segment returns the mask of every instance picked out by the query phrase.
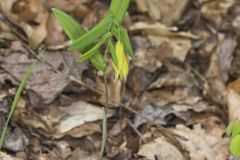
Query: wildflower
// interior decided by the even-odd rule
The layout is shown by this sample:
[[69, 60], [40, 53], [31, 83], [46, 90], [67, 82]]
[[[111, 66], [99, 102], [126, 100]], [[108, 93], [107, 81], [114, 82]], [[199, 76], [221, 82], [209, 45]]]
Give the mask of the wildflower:
[[119, 79], [122, 80], [122, 79], [126, 80], [128, 72], [128, 64], [127, 59], [125, 54], [124, 49], [122, 42], [118, 41], [117, 41], [115, 45], [116, 56], [117, 62], [113, 63], [113, 67], [115, 71], [115, 79]]

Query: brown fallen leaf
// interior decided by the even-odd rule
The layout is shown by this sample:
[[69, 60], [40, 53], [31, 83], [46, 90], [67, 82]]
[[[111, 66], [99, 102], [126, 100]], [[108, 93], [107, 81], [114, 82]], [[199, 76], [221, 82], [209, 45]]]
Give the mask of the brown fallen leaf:
[[[84, 136], [93, 134], [101, 132], [100, 124], [94, 122], [102, 119], [102, 113], [103, 115], [102, 109], [98, 106], [82, 101], [77, 101], [67, 106], [62, 106], [58, 104], [54, 104], [49, 107], [42, 115], [37, 114], [36, 112], [28, 109], [23, 109], [17, 108], [14, 115], [14, 118], [19, 121], [26, 125], [30, 126], [39, 130], [44, 136], [51, 137], [60, 138], [67, 135], [74, 137], [80, 138]], [[109, 110], [108, 117], [113, 116], [115, 112], [114, 110]]]
[[183, 125], [177, 125], [176, 128], [171, 130], [180, 137], [178, 139], [184, 148], [189, 151], [189, 154], [191, 158], [191, 160], [225, 160], [227, 159], [229, 154], [228, 147], [228, 139], [221, 136], [225, 133], [225, 128], [218, 126], [220, 125], [211, 126], [212, 128], [210, 129], [219, 128], [214, 131], [219, 131], [217, 132], [210, 132], [203, 129], [200, 124], [196, 124], [193, 129], [190, 129]]
[[227, 96], [228, 102], [227, 100], [228, 104], [227, 103], [228, 107], [228, 113], [229, 121], [236, 120], [240, 120], [240, 97], [239, 93], [238, 93], [233, 89], [228, 89], [228, 93]]
[[202, 4], [201, 11], [205, 17], [209, 19], [214, 22], [215, 22], [216, 25], [220, 25], [222, 22], [223, 18], [224, 14], [225, 16], [229, 10], [234, 4], [235, 0], [221, 0], [213, 1], [199, 0]]
[[235, 91], [236, 93], [240, 94], [240, 78], [238, 79], [237, 79], [234, 81], [228, 84], [228, 88]]
[[132, 89], [134, 94], [138, 95], [145, 90], [146, 90], [149, 85], [149, 83], [150, 85], [154, 77], [153, 75], [152, 77], [152, 74], [142, 68], [138, 67], [135, 67], [129, 71], [131, 72], [129, 73], [127, 82], [128, 86]]
[[165, 25], [159, 22], [154, 22], [156, 23], [151, 24], [144, 22], [138, 22], [134, 24], [129, 28], [132, 31], [142, 30], [146, 32], [150, 35], [160, 36], [167, 37], [178, 37], [190, 39], [199, 39], [200, 37], [189, 32], [181, 32], [183, 31], [178, 32], [177, 33], [178, 29], [177, 27], [168, 27]]
[[219, 61], [219, 57], [215, 54], [217, 53], [212, 53], [211, 60], [208, 70], [207, 69], [206, 80], [207, 80], [204, 85], [205, 93], [206, 94], [210, 97], [215, 101], [219, 103], [220, 104], [225, 105], [227, 102], [227, 97], [226, 99], [227, 92], [226, 87], [223, 80], [221, 73]]
[[[157, 60], [160, 61], [156, 64], [161, 64], [161, 60], [164, 61], [164, 57], [174, 57], [180, 60], [180, 61], [184, 61], [186, 57], [189, 50], [191, 49], [192, 45], [192, 39], [198, 39], [199, 37], [190, 33], [191, 32], [177, 32], [177, 28], [173, 27], [168, 27], [158, 22], [153, 24], [149, 24], [144, 22], [137, 22], [130, 27], [130, 30], [134, 31], [141, 30], [146, 32], [150, 41], [152, 46], [156, 48], [153, 53], [157, 54], [159, 56], [156, 56], [155, 61]], [[142, 59], [137, 60], [140, 61], [144, 61], [143, 57]], [[141, 56], [146, 58], [148, 56]], [[138, 51], [137, 53], [137, 59], [138, 57]], [[148, 54], [152, 55], [154, 54], [150, 53]], [[149, 59], [148, 57], [145, 61]]]
[[182, 14], [184, 11], [189, 1], [190, 0], [167, 0], [169, 1], [161, 0], [135, 0], [137, 7], [140, 12], [147, 12], [153, 20], [157, 20], [168, 26], [170, 26], [172, 25], [180, 19]]
[[56, 18], [53, 14], [50, 14], [48, 18], [46, 26], [47, 34], [45, 41], [45, 43], [49, 46], [63, 44], [65, 39], [64, 35], [63, 34], [63, 30], [59, 23], [58, 22]]
[[0, 0], [1, 6], [1, 10], [8, 19], [13, 23], [22, 29], [26, 34], [32, 47], [35, 48], [40, 44], [42, 43], [45, 38], [47, 34], [46, 28], [46, 24], [48, 16], [48, 14], [43, 5], [43, 1], [41, 0], [2, 0], [1, 2]]
[[[100, 107], [81, 101], [77, 101], [79, 102], [75, 102], [68, 107], [63, 107], [59, 109], [66, 114], [65, 115], [61, 120], [58, 129], [60, 133], [63, 133], [68, 131], [87, 122], [91, 122], [102, 119], [102, 110]], [[109, 110], [107, 117], [113, 116], [114, 112], [113, 110]]]
[[236, 29], [237, 33], [240, 34], [239, 29], [240, 31], [240, 15], [236, 15], [236, 16], [232, 22], [232, 26]]
[[219, 58], [219, 65], [221, 72], [222, 77], [225, 83], [226, 82], [227, 82], [229, 77], [228, 75], [228, 71], [231, 67], [234, 52], [237, 45], [237, 42], [235, 38], [231, 36], [228, 36], [224, 34], [218, 34], [218, 39], [219, 43], [217, 47], [216, 52]]
[[[81, 160], [79, 159], [88, 160], [98, 160], [99, 156], [98, 153], [93, 153], [89, 154], [89, 153], [85, 151], [80, 149], [81, 148], [76, 148], [73, 153], [71, 157], [74, 159], [72, 160]], [[106, 160], [105, 158], [102, 160]]]
[[68, 1], [64, 0], [61, 1], [57, 0], [52, 0], [50, 1], [45, 1], [45, 4], [48, 9], [50, 9], [54, 7], [57, 8], [62, 9], [69, 12], [70, 11], [74, 11], [78, 6], [83, 4], [84, 3], [88, 1], [89, 0], [66, 0]]
[[14, 35], [11, 31], [11, 29], [9, 25], [6, 24], [8, 23], [3, 22], [5, 21], [0, 18], [0, 39], [12, 40], [10, 41], [12, 41], [17, 39], [16, 35]]
[[117, 122], [116, 122], [109, 132], [109, 135], [112, 136], [116, 136], [124, 130], [128, 123], [128, 119], [126, 118], [122, 118], [124, 119], [121, 119]]
[[[151, 91], [147, 92], [150, 93], [147, 95], [150, 102], [150, 103], [160, 107], [169, 104], [174, 104], [174, 103], [178, 104], [182, 104], [187, 105], [194, 106], [199, 103], [201, 104], [202, 101], [201, 100], [202, 98], [192, 89], [194, 88], [189, 88], [175, 87], [177, 88], [169, 89], [163, 89], [163, 88], [160, 90]], [[200, 110], [204, 107], [199, 107], [199, 111]], [[197, 111], [197, 108], [196, 109]]]
[[29, 139], [28, 138], [24, 133], [21, 128], [17, 127], [11, 132], [11, 131], [7, 133], [5, 138], [4, 141], [3, 147], [11, 151], [15, 152], [19, 151], [24, 150], [29, 143]]
[[0, 151], [0, 159], [3, 160], [24, 160], [22, 159], [13, 157], [5, 153]]
[[159, 88], [166, 87], [190, 87], [194, 86], [194, 79], [191, 74], [186, 72], [173, 71], [159, 76], [159, 78], [154, 82], [150, 85], [149, 89]]
[[180, 151], [173, 145], [167, 141], [166, 141], [164, 137], [160, 137], [153, 140], [153, 141], [146, 144], [142, 145], [138, 152], [138, 155], [142, 156], [149, 160], [155, 160], [156, 158], [160, 160], [184, 160], [184, 157]]
[[[45, 52], [44, 57], [43, 56], [44, 61], [42, 62], [37, 62], [32, 74], [29, 80], [28, 80], [26, 88], [33, 91], [39, 96], [42, 103], [45, 104], [51, 103], [64, 89], [70, 82], [70, 81], [67, 77], [71, 75], [76, 79], [81, 79], [82, 73], [86, 68], [86, 63], [77, 64], [75, 60], [79, 56], [78, 53], [60, 52]], [[27, 69], [34, 60], [28, 57], [26, 49], [20, 44], [16, 45], [12, 45], [10, 50], [11, 54], [4, 57], [4, 58], [0, 60], [4, 62], [0, 65], [6, 71], [13, 77], [14, 77], [15, 81], [12, 81], [13, 84], [18, 85]], [[30, 96], [32, 103], [37, 99], [33, 97], [35, 96]], [[52, 65], [44, 63], [46, 61]], [[54, 71], [58, 70], [59, 72]]]
[[93, 135], [95, 133], [101, 133], [101, 127], [99, 123], [95, 122], [86, 122], [86, 123], [78, 127], [76, 127], [67, 132], [62, 134], [63, 135], [59, 134], [59, 136], [56, 135], [55, 137], [62, 137], [64, 135], [68, 135], [75, 138], [80, 138], [86, 136]]
[[[123, 87], [124, 87], [121, 81], [116, 81], [112, 76], [110, 80], [108, 80], [108, 94], [110, 98], [109, 101], [110, 103], [109, 107], [112, 108], [116, 108], [120, 107], [121, 101], [122, 101]], [[104, 81], [102, 80], [98, 77], [96, 77], [97, 84], [97, 88], [99, 88], [100, 89], [98, 90], [105, 91]], [[103, 94], [101, 94], [97, 101], [104, 105], [106, 101], [105, 93], [103, 92]]]
[[[60, 74], [53, 71], [52, 68], [43, 63], [38, 62], [29, 80], [28, 81], [26, 88], [35, 91], [38, 95], [42, 97], [44, 103], [46, 104], [52, 102], [62, 91], [67, 85], [70, 82], [64, 76]], [[34, 60], [30, 59], [24, 54], [22, 54], [14, 53], [4, 59], [5, 63], [1, 66], [9, 73], [15, 78], [19, 81], [21, 81], [23, 76], [27, 69], [33, 61]]]
[[145, 72], [153, 73], [158, 69], [162, 67], [163, 65], [161, 61], [162, 58], [160, 57], [162, 54], [161, 55], [157, 52], [155, 51], [159, 49], [153, 50], [149, 50], [145, 49], [143, 50], [139, 48], [136, 51], [136, 57], [134, 63], [134, 65], [145, 70]]
[[[164, 111], [164, 109], [155, 107], [151, 105], [147, 105], [143, 107], [142, 108], [142, 109], [138, 111], [139, 113], [143, 115], [150, 120], [156, 122], [154, 123], [164, 125], [167, 123], [164, 121], [164, 117], [166, 116], [162, 116], [162, 114]], [[136, 115], [134, 119], [134, 126], [137, 128], [141, 125], [147, 122], [147, 120], [137, 115]]]

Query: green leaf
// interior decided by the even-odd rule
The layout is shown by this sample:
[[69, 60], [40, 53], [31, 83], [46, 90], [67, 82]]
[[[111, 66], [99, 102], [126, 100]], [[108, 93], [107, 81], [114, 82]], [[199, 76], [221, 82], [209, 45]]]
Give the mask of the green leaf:
[[80, 56], [78, 62], [82, 62], [88, 59], [93, 56], [102, 45], [110, 38], [111, 34], [112, 33], [108, 33], [104, 35], [97, 44], [86, 53]]
[[82, 51], [88, 46], [93, 43], [99, 38], [105, 34], [109, 29], [109, 28], [111, 25], [113, 20], [111, 15], [108, 15], [95, 26], [95, 27], [78, 39], [72, 42], [72, 43], [69, 49], [71, 51], [79, 50]]
[[108, 42], [108, 47], [110, 51], [112, 59], [113, 62], [115, 66], [118, 66], [118, 62], [115, 50], [114, 46], [111, 39], [109, 39]]
[[122, 42], [123, 43], [125, 52], [131, 57], [134, 57], [134, 53], [132, 47], [127, 31], [127, 30], [122, 27], [120, 29], [116, 27], [118, 26], [113, 26], [111, 29], [111, 32], [117, 40]]
[[226, 134], [229, 136], [231, 136], [233, 130], [234, 124], [235, 126], [236, 121], [231, 121], [233, 122], [230, 122], [226, 130]]
[[110, 13], [114, 16], [113, 17], [117, 16], [118, 11], [120, 7], [121, 1], [122, 0], [112, 0], [110, 6], [110, 10], [109, 8]]
[[230, 151], [233, 155], [236, 159], [237, 158], [240, 157], [240, 135], [235, 136], [231, 141], [230, 146]]
[[[94, 57], [96, 58], [97, 62], [101, 64], [106, 62], [104, 60], [102, 53], [101, 53], [98, 51], [95, 55]], [[105, 64], [105, 65], [106, 65], [107, 64]]]
[[124, 46], [125, 52], [131, 57], [135, 56], [134, 55], [134, 54], [130, 40], [128, 35], [127, 30], [121, 27], [120, 32], [121, 39]]
[[112, 26], [110, 32], [111, 30], [112, 36], [113, 34], [115, 38], [119, 41], [121, 41], [120, 36], [120, 29], [115, 25]]
[[117, 21], [119, 25], [121, 24], [126, 14], [126, 12], [128, 8], [130, 1], [131, 0], [121, 0], [121, 2], [120, 6], [116, 15], [116, 17], [114, 17], [116, 21]]
[[5, 137], [8, 125], [15, 109], [20, 97], [23, 90], [27, 82], [27, 81], [31, 75], [34, 68], [35, 67], [35, 63], [33, 63], [28, 69], [26, 73], [25, 73], [23, 78], [18, 89], [13, 101], [13, 103], [12, 103], [10, 111], [8, 115], [7, 120], [4, 126], [0, 139], [0, 151]]
[[[59, 9], [55, 8], [51, 9], [61, 25], [68, 36], [69, 39], [73, 41], [78, 39], [82, 36], [88, 32], [73, 18], [63, 11]], [[99, 58], [100, 60], [102, 56], [98, 49], [95, 54], [98, 57], [91, 57], [90, 60], [93, 65], [99, 70], [105, 72], [106, 68], [106, 65], [104, 61], [99, 61]], [[94, 46], [94, 44], [90, 44], [83, 52], [86, 52]]]
[[240, 134], [240, 122], [236, 122], [233, 127], [232, 132], [231, 138], [233, 138], [239, 134]]
[[98, 52], [94, 55], [96, 56], [93, 56], [90, 60], [90, 62], [94, 65], [97, 70], [104, 72], [106, 71], [107, 67], [106, 63], [104, 61], [102, 54], [99, 52]]
[[52, 10], [54, 14], [58, 20], [60, 24], [63, 28], [65, 32], [69, 38], [69, 39], [73, 41], [77, 39], [86, 33], [85, 29], [72, 17], [68, 15], [68, 14], [61, 10], [56, 8], [53, 8]]

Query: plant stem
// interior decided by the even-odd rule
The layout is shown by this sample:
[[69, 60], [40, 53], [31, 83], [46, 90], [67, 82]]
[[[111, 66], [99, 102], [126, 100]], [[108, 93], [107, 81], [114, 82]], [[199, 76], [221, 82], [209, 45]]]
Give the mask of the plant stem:
[[107, 119], [108, 107], [108, 103], [109, 99], [108, 94], [107, 77], [107, 75], [105, 72], [104, 77], [105, 93], [105, 105], [103, 111], [103, 117], [102, 132], [102, 139], [101, 150], [100, 152], [102, 157], [103, 157], [104, 151], [106, 147], [107, 139]]

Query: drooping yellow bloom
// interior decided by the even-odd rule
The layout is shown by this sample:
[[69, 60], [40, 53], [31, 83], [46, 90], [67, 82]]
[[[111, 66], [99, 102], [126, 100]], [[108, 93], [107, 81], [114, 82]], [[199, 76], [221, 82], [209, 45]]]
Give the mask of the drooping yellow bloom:
[[122, 79], [126, 80], [127, 79], [128, 69], [128, 64], [126, 56], [124, 51], [124, 47], [122, 43], [123, 42], [117, 41], [115, 45], [116, 52], [117, 64], [114, 64], [113, 62], [113, 67], [115, 71], [115, 77], [116, 79], [120, 78], [122, 81]]

